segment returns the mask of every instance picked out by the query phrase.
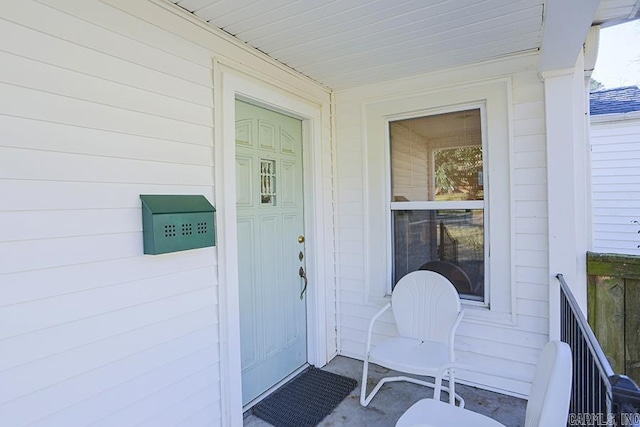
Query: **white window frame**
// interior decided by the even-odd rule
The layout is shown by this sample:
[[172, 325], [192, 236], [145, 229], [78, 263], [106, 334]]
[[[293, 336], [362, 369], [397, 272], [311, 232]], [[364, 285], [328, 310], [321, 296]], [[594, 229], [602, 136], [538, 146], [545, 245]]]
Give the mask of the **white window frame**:
[[[451, 106], [416, 113], [385, 118], [387, 128], [386, 139], [386, 148], [387, 152], [386, 161], [388, 172], [387, 204], [389, 212], [389, 233], [388, 250], [390, 255], [389, 264], [389, 280], [386, 293], [390, 295], [392, 288], [393, 266], [395, 261], [392, 223], [393, 223], [392, 212], [398, 210], [412, 211], [423, 210], [442, 210], [483, 209], [483, 227], [484, 241], [489, 242], [489, 207], [485, 197], [489, 188], [485, 187], [483, 200], [445, 201], [426, 201], [392, 202], [391, 156], [391, 141], [390, 126], [392, 122], [450, 113], [473, 110], [480, 110], [481, 130], [481, 142], [483, 161], [483, 179], [487, 181], [487, 166], [488, 151], [486, 125], [486, 102], [476, 103]], [[486, 282], [490, 276], [489, 253], [489, 245], [484, 243], [484, 276], [485, 280], [483, 300], [479, 301], [463, 298], [462, 299], [466, 304], [484, 307], [489, 307], [489, 287]], [[434, 170], [434, 153], [430, 160], [432, 170]]]
[[[462, 300], [467, 309], [466, 319], [475, 321], [515, 325], [516, 319], [516, 305], [514, 275], [514, 208], [512, 174], [511, 79], [505, 78], [397, 97], [374, 100], [363, 105], [365, 169], [365, 300], [372, 304], [381, 304], [388, 300], [390, 291], [392, 261], [391, 206], [389, 135], [389, 122], [406, 118], [430, 115], [448, 111], [458, 111], [472, 106], [485, 105], [483, 129], [486, 134], [486, 151], [483, 155], [485, 187], [489, 190], [484, 193], [485, 226], [489, 231], [485, 245], [485, 304]], [[402, 204], [408, 208], [420, 202], [406, 203]]]

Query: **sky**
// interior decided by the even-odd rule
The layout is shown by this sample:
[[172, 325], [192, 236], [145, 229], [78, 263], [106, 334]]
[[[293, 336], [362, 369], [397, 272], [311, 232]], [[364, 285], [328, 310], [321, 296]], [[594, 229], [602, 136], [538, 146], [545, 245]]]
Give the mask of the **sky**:
[[613, 88], [632, 85], [640, 86], [640, 19], [632, 22], [611, 27], [601, 29], [597, 61], [592, 77], [600, 82], [607, 88]]

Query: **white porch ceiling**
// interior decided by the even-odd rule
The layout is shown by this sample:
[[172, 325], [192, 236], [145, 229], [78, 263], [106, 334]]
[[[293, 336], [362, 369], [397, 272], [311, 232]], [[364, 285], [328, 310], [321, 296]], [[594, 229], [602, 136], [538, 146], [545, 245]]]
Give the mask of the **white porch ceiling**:
[[601, 0], [599, 7], [594, 20], [594, 24], [602, 24], [602, 26], [608, 26], [636, 19], [640, 19], [640, 0]]
[[[292, 68], [333, 89], [337, 89], [394, 79], [540, 49], [544, 27], [545, 0], [169, 0], [209, 23]], [[596, 18], [603, 22], [619, 19], [627, 19], [638, 12], [639, 0], [602, 0]]]

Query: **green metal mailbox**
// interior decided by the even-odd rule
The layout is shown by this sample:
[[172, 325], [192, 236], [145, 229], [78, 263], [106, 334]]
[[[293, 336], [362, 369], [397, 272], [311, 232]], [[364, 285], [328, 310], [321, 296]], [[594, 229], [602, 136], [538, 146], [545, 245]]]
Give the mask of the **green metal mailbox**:
[[142, 206], [144, 254], [158, 254], [207, 247], [215, 245], [215, 238], [214, 217], [215, 209], [203, 195], [140, 195]]

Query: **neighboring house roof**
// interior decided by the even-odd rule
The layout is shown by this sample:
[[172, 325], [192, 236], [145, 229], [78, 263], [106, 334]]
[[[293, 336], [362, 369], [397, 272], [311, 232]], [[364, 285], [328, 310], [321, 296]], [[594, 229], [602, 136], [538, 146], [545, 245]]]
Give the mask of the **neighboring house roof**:
[[636, 111], [640, 111], [640, 89], [636, 86], [628, 86], [611, 89], [600, 90], [590, 93], [590, 111], [591, 115], [598, 115], [620, 113], [626, 113]]

